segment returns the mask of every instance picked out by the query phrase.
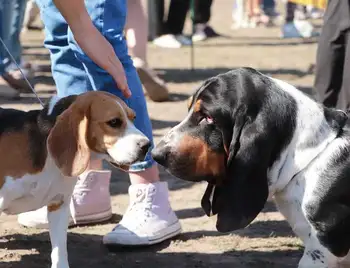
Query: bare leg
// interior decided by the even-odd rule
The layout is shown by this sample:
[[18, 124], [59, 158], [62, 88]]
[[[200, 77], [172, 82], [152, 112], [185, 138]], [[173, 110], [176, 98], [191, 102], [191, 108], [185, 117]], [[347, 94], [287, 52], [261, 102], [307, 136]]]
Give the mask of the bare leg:
[[129, 53], [132, 57], [136, 57], [142, 60], [147, 66], [147, 59], [146, 55], [147, 51], [148, 33], [148, 16], [146, 12], [145, 13], [144, 1], [140, 0], [128, 0], [128, 10], [126, 26], [126, 36], [128, 45]]
[[125, 27], [126, 31], [126, 35], [129, 53], [133, 58], [134, 64], [137, 69], [139, 75], [142, 83], [144, 87], [150, 98], [154, 101], [164, 101], [168, 99], [168, 91], [166, 87], [164, 82], [148, 67], [147, 56], [148, 28], [148, 17], [145, 11], [145, 5], [144, 1], [140, 0], [128, 0], [128, 10], [126, 26]]

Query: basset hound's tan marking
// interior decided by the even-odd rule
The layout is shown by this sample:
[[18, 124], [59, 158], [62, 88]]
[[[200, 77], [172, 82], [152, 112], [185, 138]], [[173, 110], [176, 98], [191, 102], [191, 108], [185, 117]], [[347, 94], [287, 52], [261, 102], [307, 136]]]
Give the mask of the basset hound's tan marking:
[[195, 113], [200, 111], [201, 109], [202, 100], [200, 99], [198, 99], [193, 105], [193, 112], [195, 112]]
[[210, 175], [214, 176], [218, 176], [222, 175], [225, 170], [225, 155], [220, 153], [215, 152], [208, 147], [207, 143], [199, 138], [195, 138], [188, 135], [184, 135], [179, 144], [178, 149], [180, 155], [196, 155], [196, 158], [192, 160], [195, 161], [193, 166], [194, 168], [193, 173], [202, 176]]

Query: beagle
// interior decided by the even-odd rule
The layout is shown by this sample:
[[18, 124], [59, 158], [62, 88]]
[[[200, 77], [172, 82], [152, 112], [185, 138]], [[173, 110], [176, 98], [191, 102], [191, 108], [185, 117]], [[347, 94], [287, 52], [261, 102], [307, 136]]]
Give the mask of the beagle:
[[52, 108], [48, 105], [43, 109], [26, 112], [12, 109], [0, 109], [0, 150], [2, 154], [0, 162], [0, 213], [11, 214], [17, 214], [34, 210], [47, 206], [48, 212], [49, 230], [52, 247], [51, 259], [53, 268], [69, 268], [67, 253], [67, 234], [70, 199], [78, 176], [86, 170], [91, 159], [104, 159], [123, 169], [136, 162], [144, 159], [152, 143], [133, 124], [135, 114], [122, 100], [111, 94], [99, 91], [92, 91], [76, 96], [69, 96], [58, 101]]
[[192, 181], [208, 181], [208, 186], [203, 196], [201, 204], [207, 215], [217, 215], [216, 229], [221, 232], [229, 232], [245, 227], [251, 223], [263, 208], [268, 197], [273, 197], [279, 210], [286, 218], [295, 233], [303, 242], [305, 246], [304, 253], [299, 263], [299, 268], [334, 268], [349, 264], [350, 228], [350, 122], [345, 112], [325, 107], [307, 96], [288, 83], [266, 76], [251, 68], [239, 68], [209, 79], [198, 89], [191, 99], [187, 117], [164, 136], [152, 152], [153, 158], [176, 176], [182, 179]]

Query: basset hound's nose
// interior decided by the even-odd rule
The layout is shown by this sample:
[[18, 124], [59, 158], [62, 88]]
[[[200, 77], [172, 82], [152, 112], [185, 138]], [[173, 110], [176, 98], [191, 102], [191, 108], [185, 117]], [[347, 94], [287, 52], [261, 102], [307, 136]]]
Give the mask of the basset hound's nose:
[[169, 153], [169, 148], [163, 140], [152, 150], [151, 154], [153, 159], [159, 164], [165, 167], [167, 166], [167, 162]]
[[148, 152], [151, 146], [151, 142], [147, 139], [145, 139], [143, 140], [138, 142], [138, 146], [140, 149], [141, 155], [144, 155], [145, 156]]

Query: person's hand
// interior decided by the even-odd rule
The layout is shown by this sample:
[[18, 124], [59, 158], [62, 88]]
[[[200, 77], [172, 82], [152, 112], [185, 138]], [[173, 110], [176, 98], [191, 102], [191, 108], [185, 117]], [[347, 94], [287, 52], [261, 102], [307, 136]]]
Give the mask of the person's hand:
[[112, 46], [96, 28], [93, 24], [86, 9], [83, 0], [53, 0], [56, 6], [66, 20], [72, 31], [75, 39], [83, 51], [99, 66], [110, 74], [116, 82], [118, 87], [126, 98], [131, 97], [131, 92], [128, 86], [124, 69]]
[[84, 34], [85, 31], [81, 31], [73, 35], [77, 42], [84, 52], [98, 65], [109, 73], [113, 77], [116, 82], [118, 87], [122, 92], [125, 97], [130, 97], [131, 93], [127, 83], [127, 81], [124, 69], [121, 63], [116, 55], [112, 46], [92, 24], [91, 29], [87, 29], [87, 33]]

